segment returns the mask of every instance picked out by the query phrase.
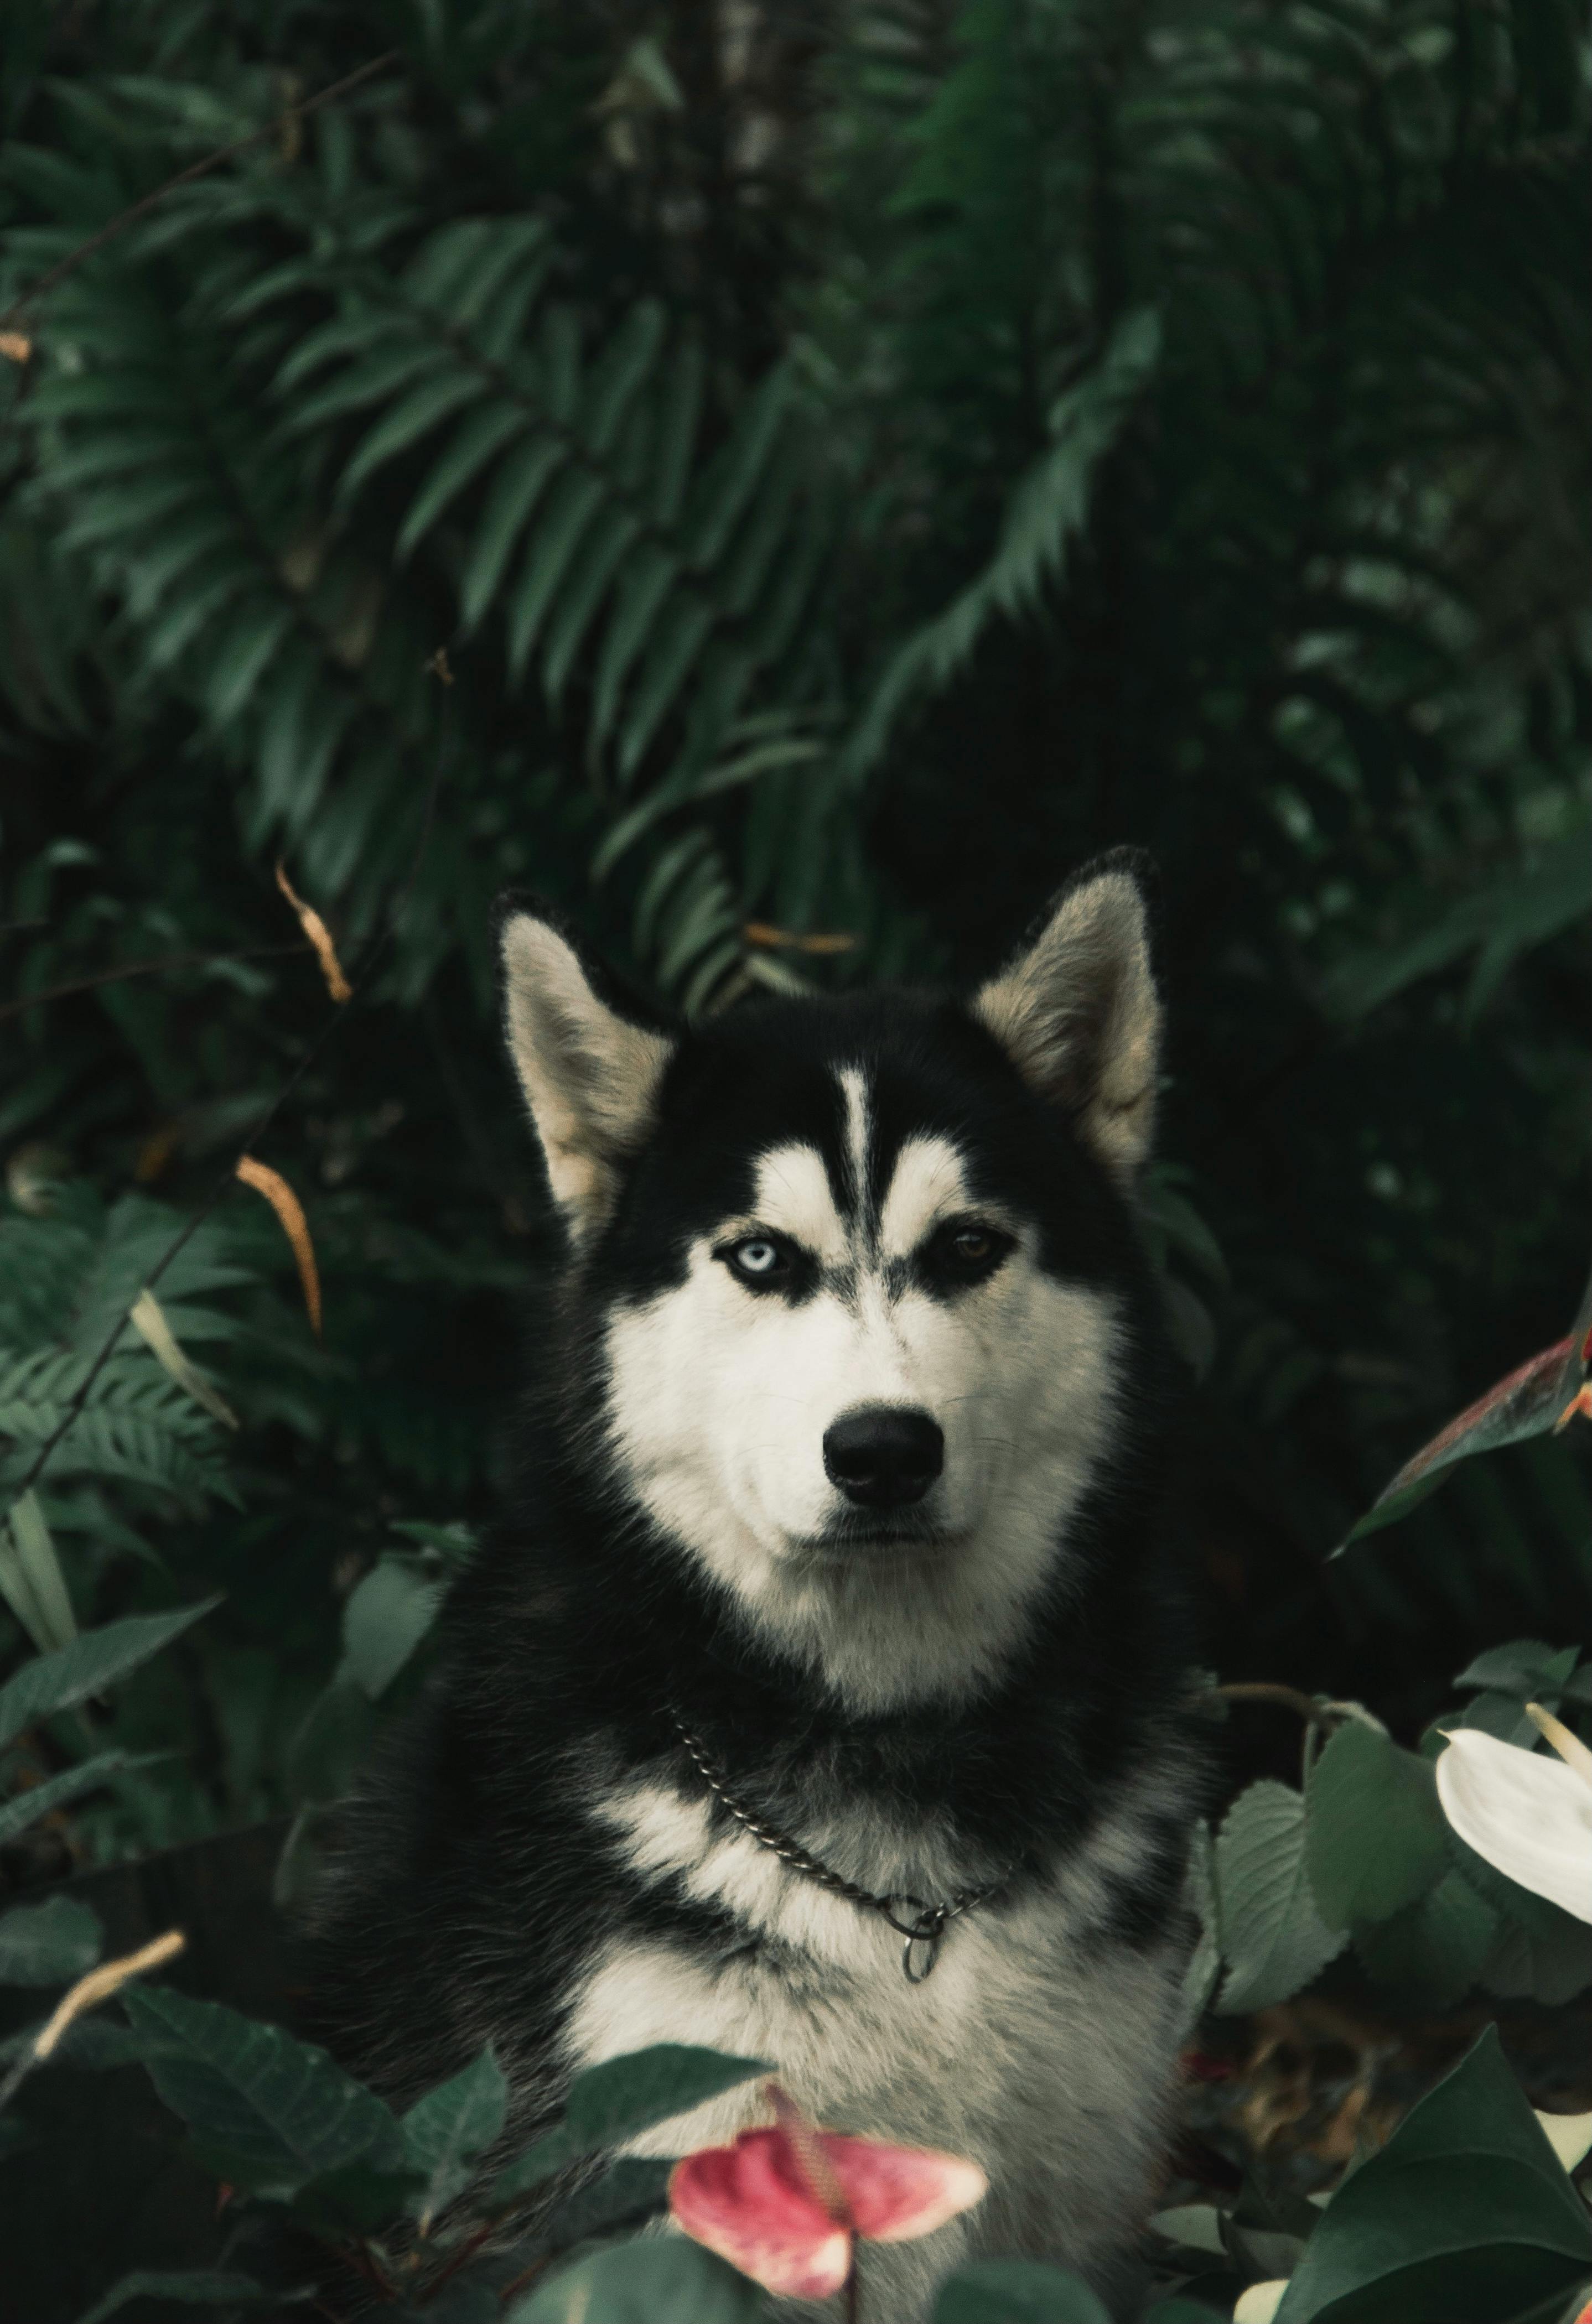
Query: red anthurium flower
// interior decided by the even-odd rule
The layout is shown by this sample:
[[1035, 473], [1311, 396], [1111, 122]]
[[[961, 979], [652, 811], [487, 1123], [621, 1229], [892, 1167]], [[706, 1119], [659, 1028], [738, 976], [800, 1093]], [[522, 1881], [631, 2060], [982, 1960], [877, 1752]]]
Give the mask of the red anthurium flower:
[[766, 2089], [777, 2126], [742, 2133], [730, 2146], [701, 2150], [679, 2163], [671, 2179], [670, 2209], [679, 2227], [776, 2295], [817, 2300], [841, 2290], [851, 2272], [855, 2239], [897, 2243], [926, 2235], [983, 2198], [988, 2182], [976, 2163], [951, 2155], [818, 2130], [774, 2083]]

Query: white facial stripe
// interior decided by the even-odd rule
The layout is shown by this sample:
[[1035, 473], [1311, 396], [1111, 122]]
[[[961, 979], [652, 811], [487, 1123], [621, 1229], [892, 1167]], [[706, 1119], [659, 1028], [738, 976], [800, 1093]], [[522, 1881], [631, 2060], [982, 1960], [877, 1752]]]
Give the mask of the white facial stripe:
[[967, 1209], [968, 1194], [960, 1157], [952, 1144], [941, 1136], [918, 1135], [906, 1140], [900, 1150], [883, 1206], [880, 1236], [883, 1253], [887, 1258], [903, 1257], [914, 1250], [940, 1220]]
[[768, 1150], [759, 1160], [755, 1185], [755, 1223], [783, 1232], [817, 1256], [825, 1266], [843, 1265], [848, 1253], [846, 1228], [838, 1214], [823, 1159], [816, 1148], [798, 1142]]
[[839, 1068], [836, 1074], [845, 1105], [846, 1138], [853, 1213], [860, 1225], [864, 1218], [867, 1192], [870, 1126], [867, 1085], [860, 1065]]

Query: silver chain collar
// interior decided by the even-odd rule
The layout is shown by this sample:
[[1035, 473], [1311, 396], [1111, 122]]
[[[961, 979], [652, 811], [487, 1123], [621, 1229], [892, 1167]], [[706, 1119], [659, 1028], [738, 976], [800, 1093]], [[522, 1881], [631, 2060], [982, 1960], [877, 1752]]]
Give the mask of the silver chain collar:
[[909, 1983], [924, 1983], [934, 1969], [948, 1923], [994, 1896], [1011, 1878], [1013, 1867], [1008, 1866], [993, 1880], [978, 1887], [959, 1892], [954, 1898], [930, 1904], [907, 1894], [879, 1895], [839, 1875], [813, 1854], [751, 1811], [729, 1791], [717, 1767], [699, 1740], [671, 1706], [669, 1716], [680, 1740], [711, 1793], [761, 1846], [830, 1893], [883, 1917], [902, 1938], [902, 1968]]

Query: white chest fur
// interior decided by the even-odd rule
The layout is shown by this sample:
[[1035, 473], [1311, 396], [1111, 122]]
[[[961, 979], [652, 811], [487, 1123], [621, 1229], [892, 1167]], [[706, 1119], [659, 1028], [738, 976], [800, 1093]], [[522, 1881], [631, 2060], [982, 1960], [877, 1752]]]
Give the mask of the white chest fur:
[[[1104, 1881], [1144, 1861], [1146, 1810], [1167, 1805], [1166, 1786], [1146, 1781], [1019, 1903], [977, 1908], [949, 1927], [933, 1976], [914, 1987], [901, 1973], [901, 1940], [878, 1915], [828, 1893], [742, 1832], [715, 1832], [706, 1800], [683, 1799], [664, 1784], [634, 1784], [608, 1790], [597, 1804], [638, 1872], [673, 1876], [699, 1902], [724, 1904], [767, 1941], [762, 1950], [719, 1956], [681, 1941], [612, 1939], [594, 1954], [567, 2024], [567, 2058], [576, 2068], [659, 2041], [699, 2043], [770, 2061], [792, 2097], [823, 2124], [970, 2155], [988, 2172], [992, 2191], [977, 2213], [921, 2244], [868, 2255], [869, 2311], [876, 2324], [908, 2324], [922, 2312], [936, 2278], [967, 2249], [1026, 2253], [1097, 2272], [1129, 2243], [1152, 2199], [1175, 2059], [1180, 1952], [1175, 1934], [1143, 1950], [1081, 1941], [1105, 1899]], [[988, 1877], [993, 1868], [953, 1864], [939, 1835], [812, 1831], [801, 1835], [828, 1863], [870, 1886], [939, 1896]], [[637, 2142], [634, 2151], [667, 2154], [724, 2140], [765, 2114], [755, 2081]]]

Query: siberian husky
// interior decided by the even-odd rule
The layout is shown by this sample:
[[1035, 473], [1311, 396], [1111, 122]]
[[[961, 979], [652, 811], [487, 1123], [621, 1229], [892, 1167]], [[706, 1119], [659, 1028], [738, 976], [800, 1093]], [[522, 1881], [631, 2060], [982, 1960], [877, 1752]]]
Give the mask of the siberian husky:
[[[353, 2059], [409, 2094], [494, 2043], [527, 2134], [555, 2112], [574, 2070], [654, 2042], [706, 2044], [773, 2061], [788, 2092], [821, 2124], [972, 2156], [991, 2181], [981, 2207], [922, 2242], [868, 2251], [867, 2305], [877, 2324], [920, 2319], [946, 2268], [977, 2252], [1049, 2257], [1110, 2288], [1153, 2201], [1170, 2116], [1188, 1935], [1178, 1899], [1203, 1781], [1179, 1593], [1158, 1536], [1165, 1433], [1177, 1376], [1133, 1207], [1155, 1113], [1162, 1019], [1136, 864], [1115, 854], [1080, 873], [1010, 966], [962, 1001], [912, 992], [748, 1001], [688, 1030], [645, 1024], [607, 1004], [597, 977], [551, 918], [511, 901], [499, 925], [506, 1038], [569, 1242], [553, 1317], [535, 1357], [516, 1516], [457, 1586], [429, 1705], [356, 1806], [321, 1907], [322, 1989]], [[755, 2082], [639, 2141], [631, 2152], [684, 2153], [762, 2118]]]

